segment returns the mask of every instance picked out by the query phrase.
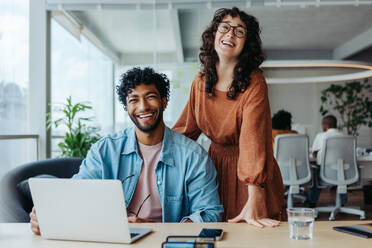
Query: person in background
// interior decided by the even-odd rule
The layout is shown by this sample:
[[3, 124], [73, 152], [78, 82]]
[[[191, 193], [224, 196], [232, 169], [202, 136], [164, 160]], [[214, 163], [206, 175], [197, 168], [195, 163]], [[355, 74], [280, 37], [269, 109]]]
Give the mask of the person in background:
[[[203, 148], [195, 142], [165, 126], [163, 119], [163, 112], [167, 105], [169, 98], [169, 81], [165, 75], [156, 73], [150, 68], [133, 68], [122, 75], [117, 91], [120, 100], [135, 126], [105, 137], [100, 140], [92, 146], [78, 173], [74, 175], [72, 179], [118, 179], [122, 181], [129, 222], [218, 222], [224, 209], [219, 201], [216, 171], [212, 162]], [[32, 231], [36, 234], [40, 233], [35, 207], [30, 214]]]
[[324, 140], [328, 137], [335, 136], [339, 136], [344, 134], [338, 130], [337, 127], [337, 121], [336, 117], [332, 115], [327, 115], [329, 116], [325, 116], [322, 120], [322, 130], [323, 132], [317, 134], [314, 140], [312, 148], [312, 153], [313, 157], [317, 159], [317, 164], [320, 165], [321, 161], [321, 156], [323, 148], [323, 144]]
[[[322, 132], [317, 134], [314, 140], [312, 148], [312, 154], [315, 159], [316, 157], [316, 164], [319, 166], [321, 162], [321, 158], [323, 150], [323, 144], [324, 140], [328, 137], [337, 136], [343, 135], [344, 134], [337, 129], [337, 120], [335, 116], [331, 115], [328, 115], [322, 118]], [[321, 192], [321, 188], [317, 188], [316, 182], [310, 190], [307, 202], [309, 207], [316, 207]], [[341, 194], [341, 201], [343, 206], [345, 203], [347, 198], [347, 194]], [[321, 180], [319, 174], [321, 170], [317, 169], [315, 175], [317, 175], [316, 180]]]
[[298, 132], [296, 131], [291, 129], [292, 120], [292, 116], [290, 112], [284, 110], [280, 110], [272, 116], [272, 144], [274, 148], [275, 137], [278, 135], [283, 134], [295, 134]]
[[268, 226], [273, 227], [278, 226], [281, 220], [286, 220], [284, 188], [279, 168], [273, 156], [272, 143], [271, 117], [267, 85], [262, 72], [259, 68], [264, 59], [261, 43], [259, 23], [256, 18], [235, 7], [231, 9], [223, 8], [216, 11], [212, 21], [202, 35], [202, 43], [199, 57], [202, 67], [201, 72], [197, 74], [192, 84], [189, 99], [179, 119], [173, 129], [190, 138], [196, 140], [202, 132], [211, 140], [209, 154], [215, 164], [220, 185], [219, 192], [225, 211], [223, 220], [231, 222], [245, 222], [258, 227]]

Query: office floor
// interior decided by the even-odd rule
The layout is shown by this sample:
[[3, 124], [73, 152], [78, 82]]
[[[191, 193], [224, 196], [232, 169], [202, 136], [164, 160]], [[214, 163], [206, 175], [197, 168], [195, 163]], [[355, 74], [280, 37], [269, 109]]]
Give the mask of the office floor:
[[[364, 197], [363, 190], [359, 190], [353, 190], [348, 192], [348, 199], [345, 207], [352, 206], [360, 206], [365, 212], [367, 220], [372, 220], [372, 204], [364, 204]], [[317, 207], [324, 206], [335, 205], [336, 193], [336, 189], [323, 189], [320, 195]], [[355, 215], [340, 213], [336, 215], [336, 220], [359, 220], [359, 216]], [[329, 213], [319, 213], [317, 220], [328, 220], [329, 216]], [[294, 199], [294, 207], [303, 207], [303, 204], [298, 200]]]

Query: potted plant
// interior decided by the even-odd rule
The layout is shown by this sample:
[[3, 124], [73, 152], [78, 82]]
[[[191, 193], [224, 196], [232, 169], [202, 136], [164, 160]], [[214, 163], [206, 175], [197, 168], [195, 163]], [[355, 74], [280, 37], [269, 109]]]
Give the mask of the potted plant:
[[320, 112], [323, 116], [327, 114], [330, 108], [337, 112], [341, 121], [340, 129], [345, 128], [348, 135], [352, 135], [357, 136], [359, 128], [363, 125], [370, 127], [372, 127], [372, 100], [368, 96], [372, 91], [372, 84], [367, 79], [363, 82], [358, 81], [346, 83], [344, 85], [338, 84], [337, 85], [333, 84], [322, 91]]
[[98, 132], [100, 130], [97, 128], [92, 126], [88, 126], [87, 123], [91, 121], [93, 117], [81, 117], [81, 113], [85, 111], [93, 108], [89, 105], [81, 102], [74, 104], [72, 103], [71, 96], [66, 99], [68, 101], [60, 107], [56, 108], [56, 111], [62, 113], [63, 117], [58, 119], [54, 121], [52, 119], [51, 113], [48, 113], [47, 118], [48, 130], [54, 125], [56, 128], [61, 125], [66, 127], [67, 130], [65, 134], [62, 142], [58, 143], [58, 147], [60, 148], [62, 158], [63, 157], [86, 157], [87, 154], [92, 144], [96, 143], [101, 137]]
[[[372, 91], [372, 86], [370, 81], [366, 80], [363, 82], [350, 82], [343, 85], [332, 85], [322, 91], [321, 100], [322, 104], [320, 108], [320, 112], [324, 117], [328, 112], [328, 108], [331, 108], [339, 114], [341, 121], [340, 128], [345, 128], [348, 135], [357, 136], [359, 128], [363, 125], [370, 127], [372, 127], [372, 102], [368, 96]], [[370, 200], [372, 192], [372, 185], [364, 185], [363, 188], [365, 204], [371, 203]]]

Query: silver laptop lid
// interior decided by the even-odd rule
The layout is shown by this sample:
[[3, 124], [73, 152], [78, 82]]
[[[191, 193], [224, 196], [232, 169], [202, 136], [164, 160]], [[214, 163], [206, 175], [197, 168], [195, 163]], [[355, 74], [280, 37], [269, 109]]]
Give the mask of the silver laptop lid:
[[35, 208], [37, 213], [42, 238], [72, 240], [91, 241], [121, 243], [130, 243], [131, 241], [123, 193], [122, 185], [119, 180], [96, 180], [56, 179], [30, 178], [29, 183]]

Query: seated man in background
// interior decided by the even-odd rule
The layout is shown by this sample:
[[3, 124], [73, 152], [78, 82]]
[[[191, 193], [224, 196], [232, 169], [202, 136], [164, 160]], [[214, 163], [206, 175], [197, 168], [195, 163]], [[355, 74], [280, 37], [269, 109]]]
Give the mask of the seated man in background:
[[[318, 166], [321, 162], [321, 158], [323, 150], [323, 144], [324, 140], [328, 137], [337, 136], [343, 135], [344, 134], [337, 129], [337, 121], [336, 117], [332, 115], [327, 115], [322, 120], [322, 132], [317, 134], [314, 140], [312, 148], [312, 154], [315, 159]], [[308, 203], [309, 207], [316, 207], [321, 191], [321, 189], [316, 187], [315, 183], [309, 192]], [[342, 205], [344, 205], [346, 201], [346, 194], [342, 194], [341, 199]], [[316, 180], [320, 181], [319, 173], [320, 169], [317, 169], [316, 172], [317, 177]]]
[[277, 135], [284, 134], [298, 133], [294, 130], [291, 130], [292, 118], [292, 114], [284, 110], [280, 110], [272, 116], [272, 139], [273, 149], [274, 147], [275, 138]]
[[313, 157], [317, 159], [317, 164], [320, 165], [321, 161], [321, 157], [323, 148], [323, 144], [324, 140], [328, 137], [337, 136], [343, 135], [343, 133], [338, 130], [337, 127], [337, 121], [336, 117], [332, 115], [327, 115], [329, 116], [325, 116], [322, 120], [322, 130], [323, 132], [317, 134], [314, 140], [312, 148], [312, 153]]
[[[76, 179], [120, 179], [123, 183], [123, 189], [126, 202], [129, 222], [216, 222], [220, 220], [220, 214], [224, 211], [218, 196], [215, 168], [204, 149], [190, 139], [166, 127], [163, 121], [163, 112], [167, 105], [169, 98], [169, 81], [164, 74], [155, 73], [152, 68], [133, 68], [122, 75], [117, 91], [120, 100], [135, 126], [105, 137], [100, 140], [92, 146], [78, 173], [72, 177]], [[35, 207], [30, 214], [32, 232], [40, 234]]]

